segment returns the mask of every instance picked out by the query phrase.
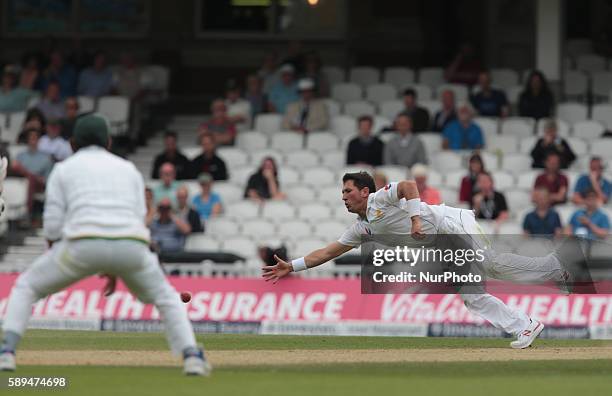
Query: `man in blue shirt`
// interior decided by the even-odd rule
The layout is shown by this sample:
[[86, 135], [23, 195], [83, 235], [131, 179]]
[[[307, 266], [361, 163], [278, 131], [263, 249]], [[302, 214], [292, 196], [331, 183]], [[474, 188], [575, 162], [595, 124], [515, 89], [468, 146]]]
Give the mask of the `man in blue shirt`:
[[484, 141], [483, 134], [479, 126], [472, 122], [472, 110], [469, 105], [463, 104], [458, 111], [458, 119], [452, 122], [443, 129], [443, 149], [453, 149], [451, 150], [479, 149], [484, 146]]
[[550, 199], [548, 190], [545, 188], [537, 188], [533, 194], [533, 199], [536, 206], [534, 210], [525, 216], [523, 224], [523, 229], [526, 234], [531, 235], [544, 235], [551, 236], [561, 234], [562, 228], [559, 215], [550, 205]]
[[477, 92], [470, 97], [470, 101], [476, 110], [481, 116], [504, 117], [509, 115], [508, 101], [504, 92], [491, 87], [491, 77], [488, 71], [484, 71], [479, 74]]
[[63, 56], [60, 51], [56, 50], [51, 53], [49, 66], [43, 72], [38, 83], [36, 84], [38, 89], [44, 92], [51, 81], [58, 81], [60, 85], [60, 93], [62, 98], [76, 95], [77, 75], [76, 69], [72, 65], [65, 63]]
[[598, 197], [596, 192], [592, 189], [588, 189], [583, 194], [583, 198], [585, 207], [576, 211], [571, 218], [568, 227], [568, 232], [574, 235], [584, 237], [591, 239], [605, 239], [609, 233], [610, 225], [608, 216], [599, 208]]
[[298, 91], [297, 85], [294, 79], [294, 67], [288, 64], [284, 64], [279, 70], [280, 76], [280, 81], [275, 84], [271, 89], [269, 93], [269, 111], [284, 114], [287, 106], [290, 103], [298, 101], [300, 98]]
[[597, 195], [597, 198], [600, 204], [606, 204], [612, 192], [612, 184], [607, 180], [603, 178], [603, 172], [604, 168], [602, 159], [596, 156], [591, 158], [589, 169], [590, 167], [590, 172], [579, 177], [576, 183], [574, 195], [572, 197], [573, 202], [578, 205], [583, 205], [584, 201], [582, 197], [582, 194], [589, 189], [593, 189]]
[[82, 71], [79, 77], [78, 84], [78, 93], [81, 95], [85, 95], [94, 97], [98, 97], [110, 94], [113, 87], [113, 74], [106, 64], [106, 57], [104, 53], [100, 52], [95, 55], [93, 67], [88, 68]]

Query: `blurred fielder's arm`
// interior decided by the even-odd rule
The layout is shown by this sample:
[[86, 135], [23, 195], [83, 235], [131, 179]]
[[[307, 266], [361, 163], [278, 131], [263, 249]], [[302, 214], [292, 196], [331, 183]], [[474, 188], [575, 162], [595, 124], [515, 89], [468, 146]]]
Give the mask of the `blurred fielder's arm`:
[[45, 205], [43, 215], [43, 233], [50, 247], [62, 237], [62, 230], [64, 225], [67, 203], [63, 183], [61, 176], [61, 170], [59, 166], [56, 166], [49, 176], [46, 187]]
[[3, 193], [3, 181], [5, 180], [7, 173], [8, 166], [8, 162], [7, 158], [3, 157], [0, 157], [0, 218], [2, 217], [6, 207], [5, 203], [2, 197]]

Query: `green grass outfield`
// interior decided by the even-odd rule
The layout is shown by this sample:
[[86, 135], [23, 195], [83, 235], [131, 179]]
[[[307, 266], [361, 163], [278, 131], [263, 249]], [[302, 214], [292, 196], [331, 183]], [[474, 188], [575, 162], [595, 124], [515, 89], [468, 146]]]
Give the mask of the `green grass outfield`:
[[[19, 366], [17, 373], [0, 373], [2, 380], [9, 376], [67, 376], [71, 384], [67, 389], [50, 391], [40, 390], [14, 390], [0, 389], [0, 394], [44, 394], [96, 396], [143, 395], [280, 395], [286, 396], [359, 395], [385, 396], [390, 395], [576, 395], [580, 396], [612, 395], [612, 356], [605, 360], [504, 361], [490, 362], [342, 364], [322, 365], [249, 366], [217, 368], [211, 378], [188, 378], [183, 376], [178, 368], [163, 367], [41, 366]], [[352, 349], [499, 348], [506, 348], [510, 339], [363, 337], [272, 336], [235, 335], [201, 335], [197, 338], [210, 350], [278, 350]], [[164, 335], [155, 333], [117, 333], [50, 331], [29, 331], [21, 346], [23, 350], [78, 350], [95, 354], [95, 350], [166, 350]], [[610, 346], [609, 342], [586, 340], [537, 340], [537, 348]]]

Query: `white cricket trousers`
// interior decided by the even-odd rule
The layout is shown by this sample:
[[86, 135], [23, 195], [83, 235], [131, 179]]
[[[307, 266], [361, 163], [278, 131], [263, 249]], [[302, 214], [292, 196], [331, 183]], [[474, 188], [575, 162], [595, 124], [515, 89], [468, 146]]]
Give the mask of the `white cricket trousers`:
[[175, 289], [169, 284], [159, 264], [157, 256], [151, 252], [146, 245], [138, 241], [126, 240], [82, 239], [81, 240], [63, 241], [55, 243], [51, 249], [35, 260], [31, 266], [17, 278], [10, 295], [6, 313], [3, 323], [3, 331], [11, 331], [23, 336], [32, 311], [32, 306], [36, 301], [61, 290], [82, 279], [98, 273], [112, 274], [122, 279], [131, 292], [142, 302], [154, 304], [159, 311], [165, 324], [167, 340], [174, 355], [180, 355], [185, 348], [196, 346], [195, 336], [184, 305]]
[[[496, 254], [490, 247], [486, 237], [477, 222], [473, 211], [469, 210], [447, 207], [446, 215], [440, 226], [439, 232], [445, 234], [465, 234], [466, 242], [471, 245], [473, 249], [483, 249], [488, 246], [487, 251], [491, 253], [483, 263], [483, 268], [487, 277], [523, 283], [533, 283], [551, 281], [560, 281], [562, 271], [559, 263], [555, 256], [551, 254], [541, 257], [529, 257], [508, 253]], [[531, 319], [524, 313], [510, 308], [497, 298], [487, 293], [471, 294], [464, 294], [460, 292], [461, 297], [469, 310], [488, 321], [494, 326], [511, 334], [518, 334], [528, 327]]]

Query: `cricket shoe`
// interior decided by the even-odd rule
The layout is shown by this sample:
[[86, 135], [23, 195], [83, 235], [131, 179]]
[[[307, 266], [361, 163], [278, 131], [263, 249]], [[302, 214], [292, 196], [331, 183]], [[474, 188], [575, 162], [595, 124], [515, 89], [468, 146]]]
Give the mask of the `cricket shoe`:
[[212, 367], [206, 358], [204, 354], [203, 349], [198, 348], [196, 353], [184, 353], [184, 369], [183, 371], [185, 375], [192, 376], [209, 376], [212, 371]]
[[517, 335], [517, 340], [511, 342], [510, 344], [513, 349], [523, 349], [529, 347], [537, 337], [541, 333], [545, 326], [539, 321], [530, 319], [530, 323], [528, 327]]
[[3, 350], [1, 351], [0, 352], [0, 371], [15, 371], [16, 369], [16, 364], [15, 355], [14, 351], [7, 350]]

